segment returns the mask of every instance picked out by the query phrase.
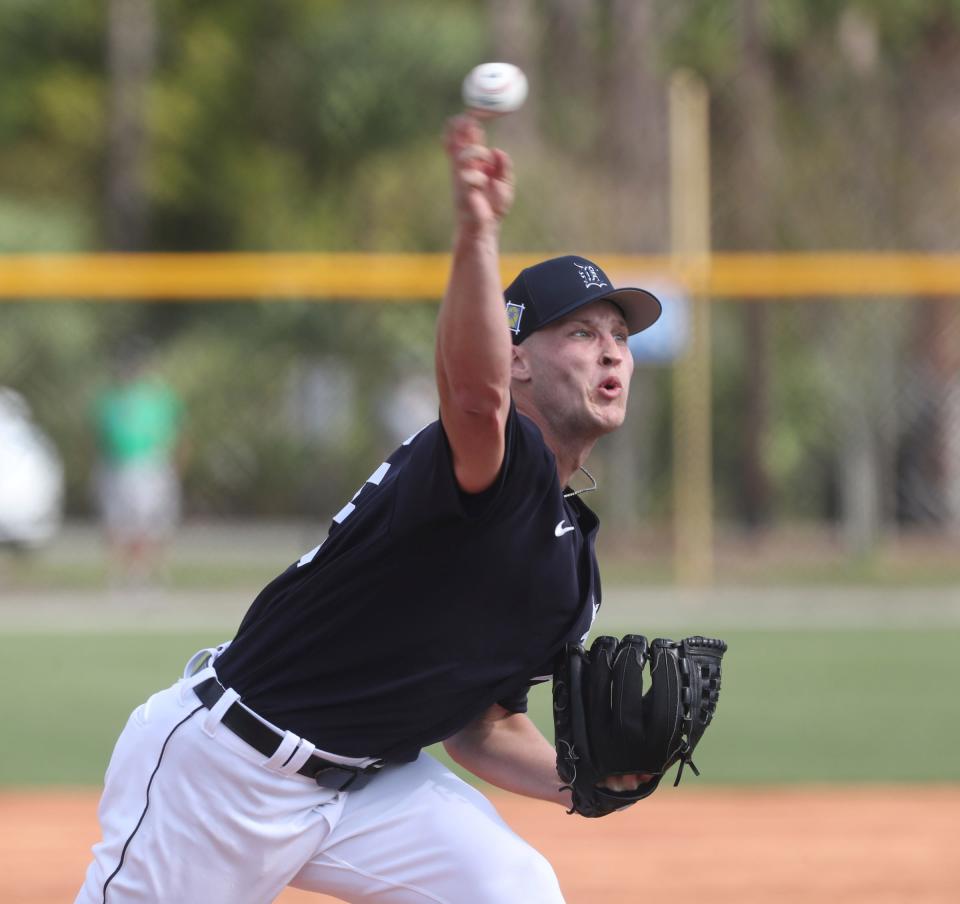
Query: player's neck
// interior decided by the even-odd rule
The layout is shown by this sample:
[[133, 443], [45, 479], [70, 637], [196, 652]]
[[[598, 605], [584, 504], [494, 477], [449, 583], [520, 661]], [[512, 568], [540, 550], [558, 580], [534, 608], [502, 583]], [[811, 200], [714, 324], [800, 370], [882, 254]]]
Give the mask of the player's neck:
[[577, 450], [558, 448], [547, 440], [547, 445], [554, 453], [557, 463], [558, 479], [561, 486], [566, 487], [571, 479], [581, 468], [585, 463], [594, 444], [592, 441], [587, 447]]
[[564, 487], [586, 462], [599, 436], [576, 436], [566, 435], [556, 427], [533, 406], [522, 405], [518, 399], [518, 410], [533, 421], [541, 431], [545, 443], [555, 456], [560, 485]]

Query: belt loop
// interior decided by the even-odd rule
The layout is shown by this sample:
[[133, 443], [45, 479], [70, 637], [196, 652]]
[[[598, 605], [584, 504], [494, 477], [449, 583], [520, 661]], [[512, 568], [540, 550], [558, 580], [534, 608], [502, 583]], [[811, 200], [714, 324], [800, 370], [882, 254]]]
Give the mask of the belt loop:
[[[207, 679], [216, 677], [215, 671], [212, 667], [208, 666], [189, 677], [180, 678], [177, 682], [178, 692], [178, 702], [182, 705], [186, 704], [188, 697], [188, 692], [192, 690], [196, 685], [203, 683]], [[191, 693], [189, 698], [192, 702], [195, 696]]]
[[188, 661], [184, 668], [182, 678], [189, 678], [212, 664], [212, 659], [215, 653], [215, 648], [203, 648], [195, 653]]
[[282, 774], [287, 775], [295, 775], [299, 770], [310, 758], [316, 749], [315, 745], [311, 742], [304, 739], [300, 739], [300, 746], [285, 764], [280, 767], [278, 771]]
[[289, 731], [285, 731], [278, 747], [271, 757], [262, 764], [264, 768], [273, 771], [280, 772], [284, 766], [293, 754], [301, 740], [299, 736]]
[[213, 737], [225, 713], [239, 698], [239, 694], [231, 688], [225, 690], [223, 694], [207, 714], [202, 723], [202, 729], [208, 736]]

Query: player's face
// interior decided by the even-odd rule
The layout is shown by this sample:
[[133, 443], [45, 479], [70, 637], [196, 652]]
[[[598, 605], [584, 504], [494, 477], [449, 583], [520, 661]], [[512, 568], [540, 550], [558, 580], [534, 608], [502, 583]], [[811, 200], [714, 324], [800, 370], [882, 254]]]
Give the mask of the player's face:
[[521, 345], [528, 367], [527, 393], [539, 411], [559, 430], [568, 435], [596, 436], [612, 431], [621, 425], [625, 417], [633, 360], [627, 345], [628, 330], [620, 309], [611, 302], [601, 300], [585, 306], [534, 333]]

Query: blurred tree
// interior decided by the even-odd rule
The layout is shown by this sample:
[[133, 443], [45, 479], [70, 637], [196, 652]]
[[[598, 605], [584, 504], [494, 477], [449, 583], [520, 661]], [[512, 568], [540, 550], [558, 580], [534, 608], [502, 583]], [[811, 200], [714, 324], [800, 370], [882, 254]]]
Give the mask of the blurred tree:
[[154, 69], [155, 25], [153, 0], [109, 0], [107, 19], [107, 58], [106, 69], [108, 84], [107, 127], [105, 165], [104, 236], [107, 247], [121, 251], [146, 250], [148, 243], [148, 204], [145, 186], [147, 146], [147, 93]]
[[197, 6], [181, 2], [167, 8], [154, 102], [157, 155], [152, 177], [159, 217], [157, 241], [166, 248], [332, 249], [447, 247], [446, 222], [435, 217], [432, 200], [447, 185], [442, 159], [437, 160], [436, 143], [444, 118], [456, 110], [466, 61], [477, 59], [482, 38], [480, 13], [470, 2], [451, 2], [440, 7], [418, 0], [401, 5], [363, 0], [349, 4], [279, 0], [269, 6], [221, 2]]
[[[541, 84], [539, 78], [541, 18], [536, 9], [533, 0], [487, 0], [489, 27], [492, 48], [488, 58], [512, 63], [520, 67], [531, 78], [535, 89]], [[538, 90], [528, 91], [523, 115], [506, 117], [497, 127], [498, 141], [511, 148], [514, 155], [520, 152], [530, 154], [537, 141], [538, 122], [539, 116]]]
[[[633, 253], [663, 253], [668, 251], [669, 220], [668, 215], [669, 193], [667, 85], [661, 53], [667, 24], [661, 5], [650, 0], [612, 0], [606, 32], [606, 49], [601, 66], [604, 103], [598, 102], [601, 118], [600, 149], [608, 182], [608, 216], [615, 230], [610, 247]], [[655, 439], [651, 426], [656, 417], [656, 373], [652, 367], [637, 367], [631, 389], [630, 416], [624, 428], [608, 438], [609, 482], [615, 489], [607, 506], [614, 533], [633, 536], [650, 509]]]
[[62, 249], [80, 246], [94, 238], [99, 203], [96, 173], [103, 143], [102, 64], [102, 42], [103, 10], [96, 4], [57, 4], [46, 2], [8, 2], [0, 10], [0, 59], [4, 89], [0, 94], [0, 210], [17, 211], [17, 221], [0, 219], [0, 236], [5, 248], [16, 250]]
[[[957, 102], [960, 85], [960, 11], [955, 3], [924, 4], [928, 14], [923, 27], [914, 37], [918, 51], [911, 55], [907, 75], [910, 83], [921, 87], [923, 102], [918, 104], [915, 97], [903, 97], [903, 134], [906, 162], [906, 189], [910, 199], [907, 229], [910, 245], [929, 251], [956, 251], [960, 222], [957, 193], [943, 187], [960, 185], [960, 107]], [[960, 528], [960, 320], [957, 316], [957, 299], [924, 300], [917, 305], [912, 346], [916, 357], [914, 390], [926, 399], [906, 426], [899, 469], [905, 483], [900, 514], [907, 521], [950, 525], [954, 529]]]
[[[833, 313], [834, 328], [827, 341], [839, 387], [833, 396], [837, 466], [836, 485], [842, 534], [847, 550], [860, 558], [873, 553], [892, 519], [895, 472], [893, 465], [897, 428], [897, 409], [896, 360], [901, 356], [899, 311], [875, 301], [868, 310], [841, 303]], [[887, 227], [897, 203], [895, 192], [890, 191], [889, 180], [896, 167], [897, 148], [889, 137], [897, 132], [895, 108], [885, 82], [887, 74], [878, 66], [879, 27], [875, 15], [863, 7], [850, 6], [837, 17], [832, 35], [837, 49], [838, 76], [854, 90], [842, 93], [833, 104], [834, 115], [843, 117], [841, 127], [849, 158], [835, 162], [834, 191], [847, 193], [849, 210], [837, 209], [844, 229], [849, 230], [848, 246], [883, 247], [896, 243]], [[851, 355], [851, 348], [871, 350], [869, 354]], [[861, 101], [854, 109], [850, 102], [854, 91]]]
[[[775, 95], [767, 29], [767, 6], [759, 0], [738, 0], [734, 11], [737, 57], [729, 92], [724, 95], [727, 102], [720, 115], [727, 135], [724, 160], [728, 188], [737, 198], [725, 228], [726, 246], [735, 250], [773, 250], [776, 246], [774, 203], [779, 175], [775, 117]], [[770, 353], [770, 322], [768, 306], [761, 300], [742, 304], [740, 315], [743, 319], [745, 368], [741, 466], [737, 504], [745, 524], [755, 528], [767, 522], [771, 513], [771, 491], [766, 462], [771, 384]]]

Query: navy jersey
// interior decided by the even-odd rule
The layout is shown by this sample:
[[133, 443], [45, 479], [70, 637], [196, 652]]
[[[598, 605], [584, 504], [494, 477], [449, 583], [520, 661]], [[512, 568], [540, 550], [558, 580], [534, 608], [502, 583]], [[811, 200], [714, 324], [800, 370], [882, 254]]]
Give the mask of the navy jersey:
[[348, 756], [379, 756], [399, 762], [414, 758], [422, 747], [453, 735], [496, 702], [522, 712], [529, 683], [550, 673], [554, 656], [566, 641], [579, 641], [588, 630], [600, 599], [599, 577], [593, 547], [598, 521], [579, 497], [564, 498], [553, 455], [535, 424], [510, 406], [504, 461], [495, 483], [480, 495], [465, 494], [456, 483], [448, 440], [438, 420], [396, 449], [334, 518], [326, 540], [266, 586], [247, 613], [232, 644], [216, 663], [221, 682], [236, 689], [248, 706], [277, 725], [305, 737], [324, 750]]

